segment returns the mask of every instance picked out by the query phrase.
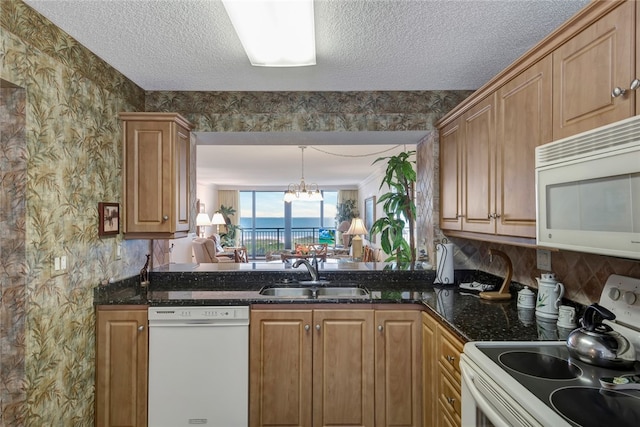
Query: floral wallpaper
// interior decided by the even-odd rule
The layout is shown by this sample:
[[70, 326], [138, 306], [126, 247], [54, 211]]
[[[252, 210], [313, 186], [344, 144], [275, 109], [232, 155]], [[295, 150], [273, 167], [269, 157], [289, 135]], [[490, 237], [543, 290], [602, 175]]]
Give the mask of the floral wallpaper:
[[436, 121], [473, 92], [471, 91], [440, 91], [334, 92], [189, 92], [153, 91], [146, 94], [146, 111], [179, 112], [193, 123], [197, 131], [242, 131], [265, 132], [304, 131], [390, 131], [432, 130]]
[[[0, 228], [0, 278], [2, 287], [0, 340], [1, 386], [0, 426], [93, 426], [94, 361], [94, 327], [93, 288], [110, 278], [119, 279], [136, 275], [150, 249], [148, 241], [124, 241], [121, 236], [102, 240], [97, 235], [98, 201], [121, 202], [121, 131], [117, 112], [143, 110], [144, 92], [21, 1], [3, 0], [0, 4], [0, 75], [3, 82], [0, 115], [2, 130]], [[65, 255], [69, 261], [66, 274], [53, 274], [52, 257]], [[121, 261], [114, 258], [116, 244], [122, 244], [123, 254]]]
[[0, 81], [0, 142], [2, 149], [0, 156], [0, 254], [2, 261], [2, 269], [0, 275], [0, 365], [1, 378], [0, 399], [2, 405], [0, 409], [0, 425], [4, 425], [3, 420], [16, 420], [20, 409], [18, 403], [24, 401], [25, 396], [24, 379], [24, 351], [26, 272], [25, 224], [26, 178], [25, 111], [25, 90]]

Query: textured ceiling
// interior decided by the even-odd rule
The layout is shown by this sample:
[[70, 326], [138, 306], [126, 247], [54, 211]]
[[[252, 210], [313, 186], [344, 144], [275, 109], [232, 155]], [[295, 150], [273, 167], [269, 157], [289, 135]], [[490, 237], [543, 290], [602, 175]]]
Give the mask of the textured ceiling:
[[[381, 90], [449, 90], [478, 88], [552, 31], [586, 4], [589, 0], [315, 0], [317, 66], [295, 68], [276, 68], [254, 67], [250, 65], [220, 0], [23, 0], [145, 90], [212, 91], [358, 91]], [[278, 171], [262, 171], [263, 182], [280, 182], [283, 178], [276, 178]], [[249, 178], [252, 172], [237, 165], [238, 174]], [[415, 144], [420, 138], [410, 134], [399, 137], [399, 144], [412, 137]], [[206, 158], [202, 152], [203, 164], [215, 164], [214, 159]], [[262, 154], [262, 150], [252, 149], [245, 155]], [[218, 137], [219, 144], [233, 144]]]

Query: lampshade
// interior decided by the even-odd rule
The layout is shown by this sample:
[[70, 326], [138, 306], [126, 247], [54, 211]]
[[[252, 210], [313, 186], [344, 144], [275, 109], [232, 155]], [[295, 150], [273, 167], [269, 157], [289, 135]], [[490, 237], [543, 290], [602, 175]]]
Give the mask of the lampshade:
[[347, 234], [354, 235], [361, 235], [369, 233], [365, 226], [363, 220], [360, 218], [354, 218], [351, 223], [351, 225], [348, 231], [347, 230]]
[[214, 225], [222, 225], [226, 224], [225, 218], [224, 217], [220, 212], [216, 212], [213, 216], [211, 222]]
[[205, 212], [201, 212], [197, 215], [196, 220], [196, 225], [199, 226], [208, 226], [212, 225], [211, 219], [209, 217]]
[[314, 13], [313, 0], [223, 0], [223, 4], [237, 34], [252, 65], [257, 66], [291, 67], [316, 65], [315, 42]]

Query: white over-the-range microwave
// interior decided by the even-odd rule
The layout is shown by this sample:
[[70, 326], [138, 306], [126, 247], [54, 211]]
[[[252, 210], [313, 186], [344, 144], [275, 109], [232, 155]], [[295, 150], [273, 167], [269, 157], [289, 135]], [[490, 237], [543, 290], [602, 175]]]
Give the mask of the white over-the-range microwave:
[[640, 115], [537, 147], [536, 154], [537, 244], [540, 246], [635, 259], [640, 259]]

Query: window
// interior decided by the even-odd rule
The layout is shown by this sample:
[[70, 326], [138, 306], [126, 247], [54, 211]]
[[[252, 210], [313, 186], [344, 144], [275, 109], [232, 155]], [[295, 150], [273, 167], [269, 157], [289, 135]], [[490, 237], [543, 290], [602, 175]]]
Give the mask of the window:
[[323, 191], [323, 202], [294, 202], [286, 205], [283, 200], [283, 192], [241, 191], [239, 221], [241, 229], [241, 240], [243, 245], [247, 246], [252, 258], [265, 256], [267, 252], [279, 251], [292, 248], [297, 243], [318, 243], [320, 229], [334, 230], [337, 199], [337, 191]]

